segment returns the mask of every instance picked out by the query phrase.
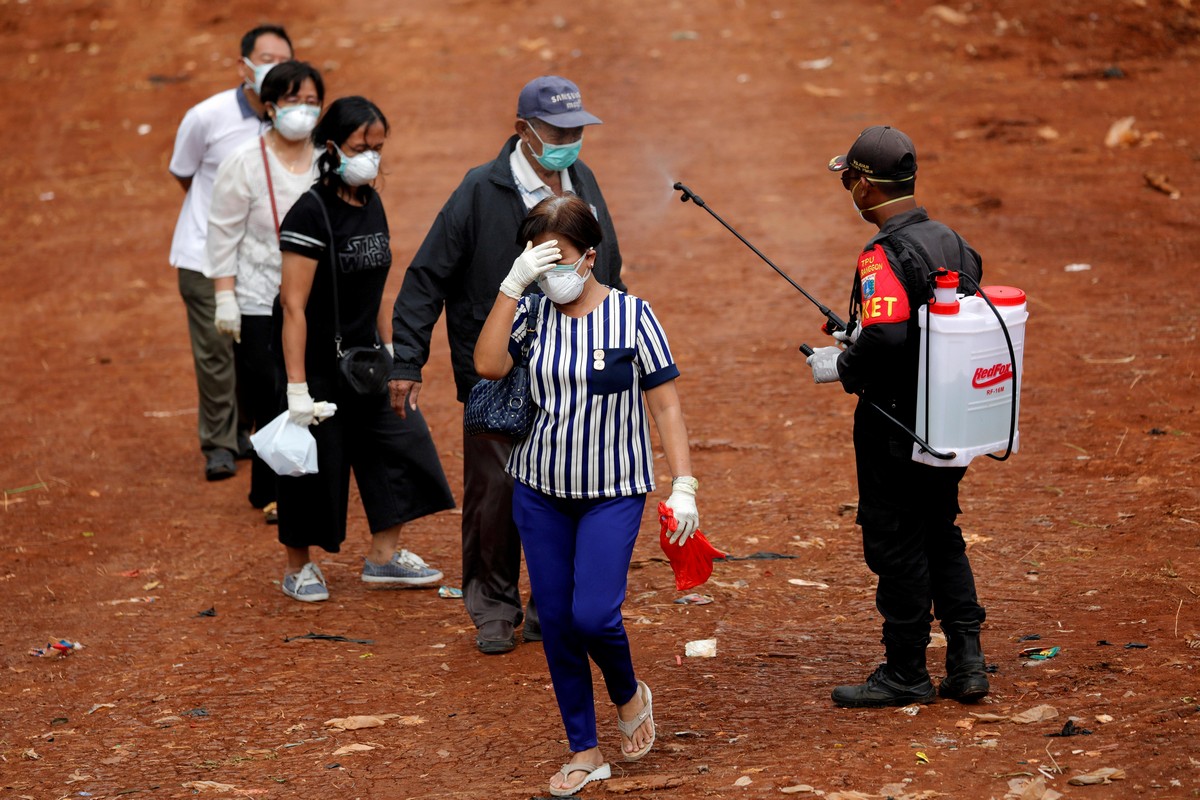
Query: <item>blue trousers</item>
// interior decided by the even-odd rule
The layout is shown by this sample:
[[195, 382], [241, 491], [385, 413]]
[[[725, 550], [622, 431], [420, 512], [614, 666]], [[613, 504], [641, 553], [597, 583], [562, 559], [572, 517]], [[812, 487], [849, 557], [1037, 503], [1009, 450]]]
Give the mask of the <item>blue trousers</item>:
[[645, 503], [645, 495], [582, 500], [555, 498], [515, 481], [513, 499], [513, 517], [519, 531], [534, 599], [539, 613], [549, 671], [571, 751], [580, 752], [597, 746], [595, 707], [590, 659], [600, 668], [610, 700], [618, 706], [629, 702], [638, 691], [629, 644], [620, 609], [626, 593], [629, 566]]

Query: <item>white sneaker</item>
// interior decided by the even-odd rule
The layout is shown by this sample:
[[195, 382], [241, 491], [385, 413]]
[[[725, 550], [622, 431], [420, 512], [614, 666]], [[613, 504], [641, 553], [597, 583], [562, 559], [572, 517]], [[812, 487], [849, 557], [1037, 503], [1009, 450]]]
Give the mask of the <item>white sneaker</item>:
[[282, 584], [283, 593], [301, 602], [319, 602], [327, 600], [329, 596], [324, 578], [318, 566], [314, 562], [309, 562], [298, 572], [284, 577]]

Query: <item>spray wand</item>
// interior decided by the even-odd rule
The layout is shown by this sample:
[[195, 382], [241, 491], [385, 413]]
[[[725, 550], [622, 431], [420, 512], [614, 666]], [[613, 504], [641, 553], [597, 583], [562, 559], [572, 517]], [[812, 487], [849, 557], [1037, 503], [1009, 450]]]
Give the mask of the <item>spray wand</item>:
[[[826, 306], [816, 299], [717, 214], [697, 195], [687, 186], [681, 182], [674, 182], [673, 189], [681, 192], [680, 201], [684, 203], [690, 200], [711, 215], [814, 305], [826, 318], [825, 331], [831, 334], [835, 331], [849, 331], [848, 325]], [[866, 401], [881, 414], [900, 428], [924, 450], [940, 460], [950, 460], [956, 457], [955, 452], [945, 453], [937, 450], [910, 428], [872, 401]], [[806, 356], [811, 356], [814, 351], [808, 344], [801, 344], [800, 351]]]
[[[830, 333], [837, 330], [848, 331], [848, 326], [826, 306], [816, 299], [716, 213], [697, 195], [687, 186], [680, 182], [675, 182], [673, 188], [681, 193], [680, 201], [685, 203], [690, 200], [710, 214], [745, 245], [812, 303], [826, 318], [825, 332]], [[800, 347], [806, 356], [812, 354], [812, 349], [805, 344]]]

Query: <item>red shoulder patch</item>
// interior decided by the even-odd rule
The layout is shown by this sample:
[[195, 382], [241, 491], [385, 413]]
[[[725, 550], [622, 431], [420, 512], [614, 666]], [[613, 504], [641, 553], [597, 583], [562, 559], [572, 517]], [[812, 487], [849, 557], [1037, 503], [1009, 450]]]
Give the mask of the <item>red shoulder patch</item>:
[[911, 312], [905, 287], [897, 278], [881, 245], [877, 244], [874, 248], [861, 254], [858, 263], [859, 291], [862, 305], [860, 321], [863, 327], [879, 323], [907, 321]]

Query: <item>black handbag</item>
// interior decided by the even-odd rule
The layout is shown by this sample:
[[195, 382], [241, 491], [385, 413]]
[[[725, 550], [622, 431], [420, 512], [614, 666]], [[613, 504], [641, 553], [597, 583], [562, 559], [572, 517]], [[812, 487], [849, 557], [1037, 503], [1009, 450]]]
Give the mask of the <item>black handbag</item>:
[[342, 343], [337, 285], [337, 271], [333, 231], [325, 205], [317, 192], [310, 188], [308, 192], [316, 198], [328, 231], [333, 295], [334, 335], [339, 371], [347, 386], [356, 393], [362, 395], [373, 395], [385, 393], [393, 364], [391, 356], [378, 342], [369, 347], [353, 347], [343, 350]]
[[526, 316], [526, 333], [522, 344], [520, 358], [505, 377], [498, 380], [481, 380], [472, 387], [464, 409], [464, 428], [467, 435], [488, 437], [519, 441], [527, 437], [532, 429], [535, 409], [531, 394], [531, 382], [528, 365], [530, 349], [536, 333], [535, 316], [541, 317], [543, 301]]

